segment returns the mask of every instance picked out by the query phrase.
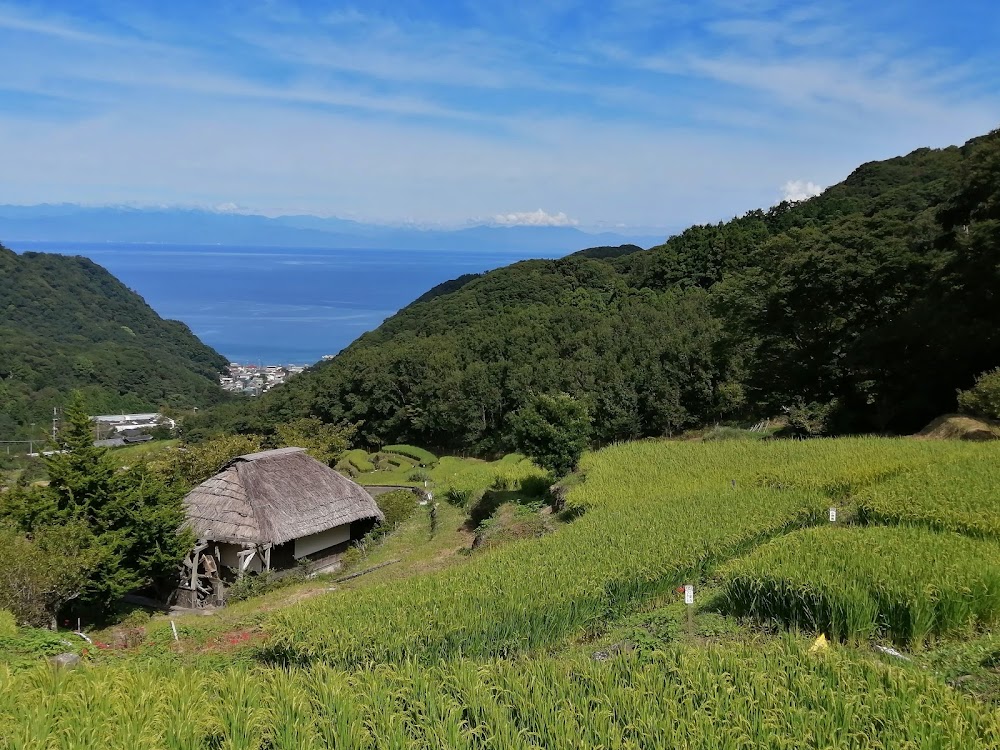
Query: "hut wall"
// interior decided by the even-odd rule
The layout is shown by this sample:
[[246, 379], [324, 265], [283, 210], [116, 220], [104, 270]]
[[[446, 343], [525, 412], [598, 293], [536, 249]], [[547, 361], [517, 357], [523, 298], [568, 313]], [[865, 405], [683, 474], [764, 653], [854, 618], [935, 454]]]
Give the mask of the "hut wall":
[[[244, 550], [244, 546], [228, 543], [218, 543], [212, 545], [212, 550], [216, 546], [218, 547], [222, 565], [237, 569], [239, 562], [237, 553]], [[260, 573], [263, 569], [263, 561], [258, 553], [251, 561], [247, 569], [248, 572]]]
[[314, 534], [299, 538], [294, 541], [295, 546], [294, 557], [297, 559], [337, 545], [349, 541], [351, 537], [351, 524], [345, 524]]

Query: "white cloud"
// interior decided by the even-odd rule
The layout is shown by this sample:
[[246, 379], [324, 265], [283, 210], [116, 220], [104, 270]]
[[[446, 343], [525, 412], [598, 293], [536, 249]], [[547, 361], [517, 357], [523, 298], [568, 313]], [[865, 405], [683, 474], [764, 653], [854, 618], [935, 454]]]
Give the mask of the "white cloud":
[[498, 214], [493, 217], [493, 223], [502, 226], [574, 226], [579, 223], [576, 219], [572, 219], [563, 212], [551, 214], [541, 209], [531, 212], [515, 212], [503, 214]]
[[824, 188], [811, 181], [797, 180], [788, 180], [782, 188], [784, 201], [795, 202], [803, 201], [821, 194]]

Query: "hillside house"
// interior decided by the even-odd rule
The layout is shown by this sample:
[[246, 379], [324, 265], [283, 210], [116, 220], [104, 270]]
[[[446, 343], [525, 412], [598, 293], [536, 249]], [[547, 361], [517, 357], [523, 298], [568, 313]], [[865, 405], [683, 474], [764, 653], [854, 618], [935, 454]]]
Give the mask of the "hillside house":
[[302, 448], [284, 448], [240, 456], [228, 463], [220, 472], [191, 491], [184, 500], [189, 526], [198, 537], [198, 544], [185, 563], [179, 602], [194, 606], [199, 598], [221, 599], [221, 568], [229, 568], [236, 578], [246, 573], [293, 567], [300, 560], [324, 557], [344, 549], [352, 539], [359, 538], [383, 517], [373, 498], [359, 485], [311, 457]]

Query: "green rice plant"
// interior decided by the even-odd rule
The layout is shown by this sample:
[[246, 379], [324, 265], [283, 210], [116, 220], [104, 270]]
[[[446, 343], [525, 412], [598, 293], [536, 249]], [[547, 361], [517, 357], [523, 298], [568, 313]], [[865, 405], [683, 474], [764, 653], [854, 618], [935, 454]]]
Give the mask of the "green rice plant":
[[[807, 653], [805, 645], [790, 639], [763, 644], [671, 648], [646, 654], [632, 653], [598, 663], [583, 654], [508, 660], [455, 660], [426, 666], [411, 662], [346, 671], [328, 668], [280, 670], [238, 667], [209, 671], [192, 684], [190, 671], [157, 669], [147, 678], [141, 665], [129, 662], [83, 669], [54, 679], [45, 664], [22, 672], [0, 672], [0, 746], [15, 748], [112, 748], [140, 738], [142, 748], [180, 747], [217, 748], [407, 748], [478, 749], [682, 747], [697, 750], [724, 748], [935, 748], [941, 750], [997, 747], [1000, 742], [1000, 715], [990, 706], [976, 702], [912, 666], [885, 664], [835, 648], [820, 654]], [[149, 706], [138, 730], [120, 725], [121, 718], [140, 705]], [[202, 707], [195, 715], [172, 700], [186, 687]], [[184, 716], [192, 717], [191, 744], [173, 744]], [[124, 694], [140, 687], [145, 695], [138, 699]], [[133, 703], [128, 709], [115, 705], [124, 699]]]
[[858, 497], [860, 521], [866, 523], [919, 525], [937, 529], [953, 531], [975, 537], [1000, 539], [1000, 506], [997, 502], [997, 489], [1000, 485], [1000, 442], [995, 443], [949, 444], [952, 449], [912, 470], [900, 474], [889, 481], [868, 488]]
[[[317, 597], [277, 613], [268, 623], [270, 637], [266, 653], [272, 658], [295, 662], [327, 661], [341, 666], [415, 658], [429, 662], [458, 655], [476, 656], [507, 655], [548, 644], [572, 634], [584, 632], [638, 602], [665, 594], [681, 583], [698, 579], [714, 566], [770, 538], [824, 519], [826, 508], [936, 462], [986, 459], [981, 446], [894, 439], [861, 438], [836, 440], [698, 443], [648, 441], [615, 446], [584, 457], [581, 467], [586, 480], [567, 491], [567, 509], [587, 512], [556, 534], [489, 551], [461, 567], [402, 582], [386, 582], [341, 596]], [[455, 460], [465, 475], [449, 477], [457, 497], [475, 473], [478, 486], [499, 467]], [[446, 457], [434, 471], [440, 476], [453, 465]], [[506, 457], [500, 465], [522, 466], [520, 457]]]
[[407, 457], [416, 461], [423, 466], [430, 468], [438, 462], [438, 458], [431, 452], [415, 446], [403, 444], [389, 445], [382, 448], [382, 453], [395, 453]]
[[367, 452], [361, 449], [355, 449], [345, 453], [341, 460], [346, 461], [359, 473], [367, 473], [372, 472], [376, 469]]
[[733, 613], [777, 621], [813, 632], [820, 631], [842, 640], [858, 640], [885, 636], [902, 645], [919, 646], [930, 637], [969, 632], [978, 626], [987, 626], [1000, 618], [1000, 545], [991, 541], [970, 539], [954, 533], [915, 528], [841, 527], [828, 526], [796, 532], [771, 542], [723, 568], [727, 606]]

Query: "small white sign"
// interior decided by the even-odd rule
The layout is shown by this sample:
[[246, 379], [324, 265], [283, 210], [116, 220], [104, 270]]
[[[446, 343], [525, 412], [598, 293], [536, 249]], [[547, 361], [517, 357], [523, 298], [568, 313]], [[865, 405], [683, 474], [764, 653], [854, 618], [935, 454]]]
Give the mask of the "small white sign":
[[832, 506], [829, 510], [829, 520], [832, 524], [837, 521], [837, 509]]
[[694, 586], [689, 584], [684, 586], [684, 600], [685, 604], [690, 605], [694, 604]]
[[433, 493], [428, 491], [427, 496], [428, 501], [433, 500]]

